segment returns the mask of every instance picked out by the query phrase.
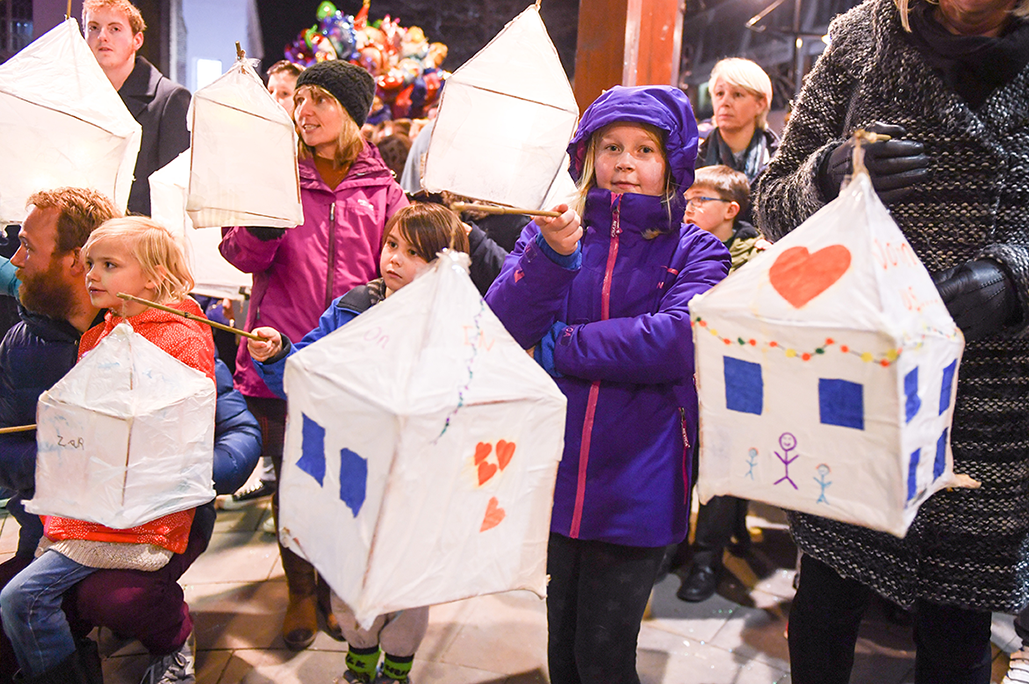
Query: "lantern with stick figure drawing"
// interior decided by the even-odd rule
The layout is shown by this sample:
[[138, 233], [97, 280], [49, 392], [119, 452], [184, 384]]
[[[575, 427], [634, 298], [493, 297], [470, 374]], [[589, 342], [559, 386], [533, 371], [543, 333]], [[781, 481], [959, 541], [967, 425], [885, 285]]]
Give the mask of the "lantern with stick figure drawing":
[[867, 173], [859, 172], [841, 196], [753, 261], [690, 303], [696, 349], [701, 421], [699, 489], [702, 500], [726, 493], [904, 536], [921, 503], [939, 489], [956, 484], [948, 438], [963, 337], [951, 319], [929, 275], [873, 190]]

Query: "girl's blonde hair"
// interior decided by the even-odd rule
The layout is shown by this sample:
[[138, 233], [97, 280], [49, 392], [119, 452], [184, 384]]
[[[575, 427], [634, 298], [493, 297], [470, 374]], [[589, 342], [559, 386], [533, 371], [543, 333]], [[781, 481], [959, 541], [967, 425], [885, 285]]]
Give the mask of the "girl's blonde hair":
[[[671, 218], [671, 204], [677, 193], [674, 186], [665, 146], [666, 133], [662, 129], [647, 123], [628, 121], [618, 121], [609, 124], [593, 132], [590, 136], [584, 156], [582, 169], [577, 186], [578, 190], [575, 209], [581, 217], [585, 209], [586, 199], [590, 190], [597, 186], [595, 167], [595, 159], [598, 141], [609, 128], [616, 125], [635, 125], [645, 130], [658, 147], [665, 162], [665, 173], [664, 190], [662, 194], [662, 201], [668, 210], [669, 221]], [[646, 239], [651, 239], [664, 231], [648, 230], [643, 235]]]
[[[306, 87], [329, 99], [332, 105], [338, 109], [341, 115], [341, 129], [336, 142], [335, 151], [333, 162], [336, 168], [348, 167], [353, 163], [364, 148], [366, 143], [359, 127], [339, 101], [327, 90], [319, 86], [311, 84], [306, 84], [297, 89], [297, 94]], [[301, 159], [309, 159], [314, 157], [315, 150], [304, 142], [302, 137], [298, 135], [298, 154]]]
[[91, 233], [82, 249], [82, 254], [88, 256], [91, 246], [103, 240], [119, 240], [128, 246], [131, 255], [139, 264], [145, 275], [158, 284], [153, 298], [158, 304], [178, 301], [186, 297], [195, 285], [182, 248], [173, 235], [161, 225], [149, 218], [140, 215], [108, 220]]
[[726, 58], [717, 62], [711, 72], [708, 84], [709, 92], [713, 92], [716, 86], [716, 81], [720, 78], [728, 84], [745, 90], [756, 97], [764, 98], [764, 109], [757, 114], [756, 126], [761, 129], [767, 129], [767, 116], [772, 102], [772, 87], [770, 79], [766, 72], [756, 63], [750, 60], [742, 58]]
[[397, 211], [388, 221], [383, 232], [383, 245], [395, 229], [412, 245], [419, 257], [428, 262], [433, 261], [438, 253], [447, 247], [465, 253], [469, 253], [469, 243], [466, 229], [457, 214], [445, 206], [433, 203], [413, 203]]
[[[910, 0], [894, 0], [900, 14], [900, 19], [903, 29], [910, 34], [911, 30], [909, 20], [909, 14], [911, 10], [911, 4]], [[1014, 16], [1024, 18], [1029, 17], [1029, 0], [1020, 0], [1011, 12]], [[931, 4], [938, 4], [939, 1], [925, 0]]]

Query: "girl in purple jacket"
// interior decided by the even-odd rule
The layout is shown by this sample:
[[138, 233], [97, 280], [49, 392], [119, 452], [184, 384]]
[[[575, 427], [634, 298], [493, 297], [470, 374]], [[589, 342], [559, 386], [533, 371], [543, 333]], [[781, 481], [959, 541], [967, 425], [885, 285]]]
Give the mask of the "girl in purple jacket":
[[564, 455], [558, 471], [548, 552], [549, 669], [552, 684], [639, 683], [635, 662], [639, 626], [666, 545], [682, 541], [688, 524], [691, 451], [697, 435], [697, 401], [688, 302], [727, 275], [729, 254], [718, 238], [682, 222], [685, 205], [682, 191], [691, 185], [699, 135], [688, 99], [678, 88], [662, 86], [609, 89], [588, 108], [569, 147], [572, 174], [581, 190], [577, 209], [560, 204], [561, 217], [529, 223], [485, 299], [514, 337], [526, 348], [534, 346], [536, 359], [556, 380], [568, 400]]
[[[303, 72], [296, 83], [294, 117], [300, 137], [299, 174], [304, 223], [290, 230], [239, 227], [224, 229], [220, 250], [225, 259], [241, 270], [255, 275], [245, 329], [268, 325], [297, 340], [317, 324], [320, 315], [335, 298], [376, 277], [384, 225], [392, 214], [409, 203], [373, 145], [366, 143], [360, 131], [371, 106], [376, 84], [368, 71], [339, 59], [316, 64]], [[280, 545], [280, 554], [290, 596], [281, 633], [288, 648], [298, 650], [308, 647], [316, 637], [318, 609], [323, 613], [329, 633], [338, 639], [343, 636], [329, 606], [329, 588], [318, 580], [310, 563]], [[236, 384], [263, 428], [264, 455], [271, 457], [276, 476], [281, 469], [286, 403], [266, 386], [254, 369], [245, 344], [237, 355]], [[277, 516], [277, 494], [273, 496], [273, 513]]]

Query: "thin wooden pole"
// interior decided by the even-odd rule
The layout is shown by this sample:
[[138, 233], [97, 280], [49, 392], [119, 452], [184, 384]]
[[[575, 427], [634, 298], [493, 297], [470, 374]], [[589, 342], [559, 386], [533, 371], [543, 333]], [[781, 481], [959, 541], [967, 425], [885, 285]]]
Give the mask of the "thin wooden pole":
[[67, 5], [66, 18], [71, 18], [72, 4], [72, 0], [68, 0]]
[[215, 322], [203, 317], [197, 316], [188, 312], [169, 307], [124, 293], [118, 293], [118, 297], [128, 301], [132, 301], [138, 303], [170, 313], [178, 315], [190, 320], [205, 324], [211, 327], [255, 340], [262, 341], [268, 339], [253, 333]]
[[490, 214], [520, 214], [532, 216], [538, 216], [554, 218], [561, 216], [561, 213], [552, 211], [524, 209], [472, 203], [456, 202], [450, 205], [452, 210], [457, 212], [468, 211], [475, 211]]
[[28, 425], [16, 426], [0, 428], [0, 435], [7, 434], [25, 432], [35, 430], [38, 426], [35, 424]]

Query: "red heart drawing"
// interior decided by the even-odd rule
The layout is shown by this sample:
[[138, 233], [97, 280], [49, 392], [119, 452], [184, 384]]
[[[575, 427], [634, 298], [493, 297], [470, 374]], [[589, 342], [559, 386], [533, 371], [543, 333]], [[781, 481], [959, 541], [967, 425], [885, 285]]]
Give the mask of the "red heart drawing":
[[513, 456], [516, 447], [515, 443], [508, 442], [504, 440], [498, 440], [496, 447], [497, 458], [502, 472], [507, 466]]
[[496, 497], [491, 497], [488, 503], [486, 511], [480, 530], [481, 533], [497, 526], [504, 520], [506, 513], [504, 509], [499, 507], [498, 501]]
[[474, 459], [474, 463], [477, 465], [484, 461], [492, 451], [492, 445], [488, 443], [483, 443], [481, 442], [476, 444]]
[[485, 461], [478, 464], [478, 480], [480, 486], [492, 478], [497, 471], [497, 466], [491, 463]]
[[824, 291], [834, 283], [848, 270], [851, 260], [850, 252], [845, 246], [836, 244], [828, 246], [810, 254], [806, 247], [800, 246], [790, 248], [781, 253], [769, 270], [769, 280], [777, 292], [793, 306], [799, 309]]

